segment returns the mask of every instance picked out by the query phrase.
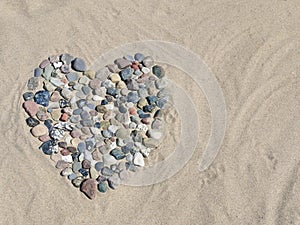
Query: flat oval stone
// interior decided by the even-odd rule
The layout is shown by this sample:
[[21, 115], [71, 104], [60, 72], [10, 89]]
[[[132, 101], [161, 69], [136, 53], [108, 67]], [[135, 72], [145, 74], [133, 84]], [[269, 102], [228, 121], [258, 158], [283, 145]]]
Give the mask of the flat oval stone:
[[34, 71], [34, 77], [40, 77], [42, 75], [43, 71], [44, 70], [40, 68], [36, 68]]
[[104, 163], [102, 162], [98, 162], [95, 164], [95, 168], [97, 171], [101, 171], [104, 166]]
[[43, 69], [49, 65], [50, 65], [50, 61], [47, 59], [46, 59], [42, 61], [39, 66], [42, 70]]
[[30, 117], [26, 119], [26, 122], [28, 126], [33, 127], [37, 126], [37, 125], [41, 123], [36, 119], [31, 117]]
[[163, 68], [160, 66], [156, 65], [152, 67], [152, 70], [153, 74], [159, 78], [160, 78], [164, 77], [165, 73]]
[[144, 66], [150, 68], [154, 63], [154, 59], [150, 56], [146, 56], [143, 60], [142, 62]]
[[108, 187], [106, 182], [101, 182], [98, 184], [98, 188], [99, 192], [104, 193], [108, 190]]
[[48, 129], [45, 125], [41, 124], [38, 124], [38, 125], [34, 127], [31, 130], [31, 134], [32, 132], [33, 136], [38, 137], [48, 134]]
[[103, 167], [101, 170], [101, 174], [105, 176], [112, 176], [114, 173], [111, 169], [107, 167]]
[[44, 142], [40, 147], [44, 153], [44, 154], [49, 155], [51, 155], [53, 152], [57, 151], [55, 149], [55, 142], [51, 140]]
[[72, 63], [71, 66], [72, 64], [72, 69], [76, 70], [74, 71], [84, 72], [86, 70], [86, 66], [84, 60], [80, 58], [76, 58], [70, 63]]

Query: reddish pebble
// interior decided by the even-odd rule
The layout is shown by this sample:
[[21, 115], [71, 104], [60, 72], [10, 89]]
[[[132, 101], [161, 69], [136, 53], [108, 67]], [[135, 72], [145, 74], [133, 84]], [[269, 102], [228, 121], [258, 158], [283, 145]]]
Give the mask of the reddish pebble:
[[67, 150], [71, 152], [72, 153], [76, 153], [77, 151], [77, 150], [74, 146], [70, 146], [66, 148], [68, 149]]
[[150, 122], [150, 118], [144, 118], [140, 121], [143, 123], [148, 125]]
[[52, 102], [58, 102], [59, 101], [61, 97], [58, 91], [54, 91], [51, 96], [50, 99]]
[[38, 103], [37, 105], [35, 102], [31, 101], [25, 101], [23, 105], [23, 106], [25, 110], [31, 117], [35, 116], [39, 109]]
[[45, 135], [41, 136], [38, 138], [41, 142], [45, 142], [51, 140], [51, 139], [49, 135]]
[[129, 111], [130, 115], [136, 115], [137, 113], [137, 109], [135, 108], [130, 108]]
[[60, 120], [65, 122], [69, 119], [69, 115], [67, 113], [63, 113], [60, 119]]
[[133, 64], [132, 67], [135, 71], [138, 70], [139, 70], [139, 66], [135, 64]]
[[47, 59], [43, 61], [42, 61], [39, 66], [42, 70], [43, 69], [49, 65], [50, 65], [50, 61]]
[[61, 155], [64, 156], [70, 155], [71, 153], [69, 150], [65, 149], [64, 149], [60, 151]]
[[69, 163], [65, 162], [67, 161], [62, 160], [58, 160], [55, 167], [58, 169], [64, 169], [69, 166]]
[[82, 168], [87, 169], [91, 168], [91, 162], [88, 160], [84, 159], [82, 162]]
[[61, 79], [62, 82], [66, 84], [69, 82], [66, 78]]
[[78, 138], [81, 134], [81, 132], [77, 130], [73, 130], [71, 133], [71, 136], [74, 138]]
[[93, 199], [96, 197], [97, 187], [97, 181], [93, 179], [88, 179], [84, 181], [81, 186], [81, 190], [88, 198]]
[[92, 116], [97, 116], [98, 114], [99, 113], [95, 110], [90, 110], [89, 114]]

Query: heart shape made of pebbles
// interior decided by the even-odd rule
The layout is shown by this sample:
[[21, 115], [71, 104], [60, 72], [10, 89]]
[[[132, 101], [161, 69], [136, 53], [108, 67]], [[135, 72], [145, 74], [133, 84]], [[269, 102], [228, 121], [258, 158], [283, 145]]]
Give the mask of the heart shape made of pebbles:
[[167, 85], [164, 69], [158, 65], [154, 65], [153, 57], [137, 53], [133, 56], [128, 55], [115, 60], [113, 64], [110, 64], [96, 72], [86, 69], [86, 65], [83, 59], [74, 57], [69, 54], [51, 56], [40, 63], [39, 67], [34, 70], [34, 76], [28, 80], [28, 91], [23, 94], [24, 101], [23, 106], [29, 116], [26, 120], [27, 125], [31, 128], [31, 134], [42, 142], [40, 149], [47, 155], [56, 162], [56, 168], [60, 170], [60, 175], [65, 176], [89, 198], [95, 199], [97, 191], [104, 193], [110, 188], [115, 190], [120, 184], [122, 179], [126, 179], [128, 173], [135, 172], [137, 168], [145, 166], [144, 158], [149, 156], [150, 152], [157, 147], [162, 139], [163, 109], [168, 101], [168, 97], [166, 89]]

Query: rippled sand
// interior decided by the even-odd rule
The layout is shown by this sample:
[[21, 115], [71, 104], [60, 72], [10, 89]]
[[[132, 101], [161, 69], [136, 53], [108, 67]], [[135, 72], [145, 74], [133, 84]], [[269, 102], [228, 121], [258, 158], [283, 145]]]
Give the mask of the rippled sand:
[[[300, 100], [300, 63], [299, 40], [300, 3], [296, 1], [235, 1], [231, 0], [209, 1], [132, 1], [47, 1], [15, 1], [1, 0], [0, 28], [1, 114], [1, 127], [0, 224], [148, 224], [221, 224], [261, 224], [265, 225], [300, 224]], [[213, 164], [206, 172], [198, 173], [197, 166], [210, 134], [210, 111], [204, 95], [192, 81], [170, 69], [168, 76], [183, 87], [189, 88], [189, 94], [200, 116], [199, 145], [189, 163], [172, 178], [162, 183], [145, 187], [122, 187], [105, 195], [98, 195], [94, 201], [90, 201], [59, 174], [49, 159], [38, 150], [39, 141], [31, 136], [25, 122], [26, 115], [21, 107], [22, 101], [21, 95], [33, 70], [43, 58], [56, 53], [69, 52], [84, 59], [90, 65], [105, 51], [130, 41], [156, 39], [178, 43], [190, 49], [202, 57], [214, 73], [223, 90], [226, 101], [228, 114], [226, 135], [220, 152]], [[171, 130], [168, 138], [152, 161], [159, 161], [166, 157], [168, 143], [175, 144], [178, 133]], [[180, 120], [174, 112], [167, 121], [179, 127]]]

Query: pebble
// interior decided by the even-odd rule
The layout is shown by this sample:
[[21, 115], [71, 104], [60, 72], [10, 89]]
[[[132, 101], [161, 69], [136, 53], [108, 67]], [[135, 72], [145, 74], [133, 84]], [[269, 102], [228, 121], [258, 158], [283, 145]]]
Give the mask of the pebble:
[[118, 163], [117, 162], [117, 161], [113, 156], [108, 154], [104, 154], [102, 157], [103, 161], [105, 165], [110, 165]]
[[39, 67], [42, 69], [43, 69], [49, 65], [50, 65], [50, 61], [47, 59], [46, 59], [40, 63]]
[[58, 160], [55, 167], [58, 169], [63, 169], [67, 168], [70, 164], [62, 160]]
[[69, 80], [67, 81], [73, 82], [77, 81], [79, 76], [78, 75], [77, 73], [73, 72], [69, 73], [66, 75], [66, 78]]
[[120, 149], [116, 148], [114, 149], [110, 152], [111, 155], [115, 157], [115, 159], [120, 160], [126, 157], [126, 156]]
[[29, 127], [34, 127], [40, 124], [40, 123], [37, 119], [30, 117], [26, 119], [26, 122]]
[[144, 67], [140, 70], [145, 74], [147, 74], [151, 72], [151, 70], [149, 68], [145, 67]]
[[39, 84], [39, 78], [37, 77], [33, 77], [29, 79], [28, 82], [27, 86], [29, 90], [36, 90]]
[[73, 56], [67, 53], [66, 54], [62, 54], [60, 57], [61, 61], [62, 61], [66, 64], [69, 65], [74, 58]]
[[72, 91], [71, 90], [67, 88], [63, 88], [61, 92], [61, 95], [66, 99], [70, 99], [72, 96]]
[[96, 72], [92, 70], [88, 70], [84, 72], [84, 75], [91, 79], [94, 79], [96, 74]]
[[159, 90], [167, 87], [167, 83], [166, 79], [162, 78], [164, 79], [159, 79], [155, 81], [155, 85], [158, 90], [159, 88]]
[[144, 60], [145, 56], [141, 53], [137, 53], [134, 55], [134, 59], [138, 61], [138, 62], [142, 62]]
[[56, 151], [55, 142], [52, 140], [50, 140], [45, 142], [40, 146], [41, 150], [45, 153], [44, 154], [50, 155], [54, 152]]
[[152, 70], [153, 74], [159, 78], [160, 78], [164, 77], [165, 73], [163, 68], [160, 66], [156, 65], [152, 67]]
[[70, 180], [75, 180], [73, 179], [77, 178], [77, 174], [73, 173], [69, 175], [68, 178]]
[[97, 181], [93, 179], [89, 179], [85, 180], [82, 184], [80, 190], [81, 188], [81, 190], [88, 198], [93, 199], [96, 197], [97, 185]]
[[111, 171], [111, 169], [107, 167], [103, 167], [101, 170], [101, 174], [105, 176], [112, 176], [114, 173], [112, 169]]
[[82, 76], [79, 80], [80, 85], [81, 84], [88, 85], [90, 83], [90, 79], [86, 76]]
[[154, 63], [154, 59], [150, 56], [146, 56], [143, 60], [142, 62], [144, 66], [150, 68]]
[[101, 171], [104, 166], [104, 163], [102, 162], [98, 162], [95, 164], [95, 168], [97, 171]]
[[115, 189], [121, 184], [121, 181], [117, 174], [108, 178], [108, 183], [110, 188]]
[[135, 92], [129, 92], [128, 95], [128, 102], [138, 103], [137, 102], [139, 101], [139, 97], [137, 93]]
[[49, 116], [45, 108], [40, 108], [36, 115], [36, 116], [40, 121], [44, 121], [48, 119], [49, 117]]
[[115, 134], [117, 138], [126, 139], [129, 135], [129, 133], [127, 129], [123, 128], [119, 128], [116, 132], [116, 134]]
[[120, 78], [119, 74], [113, 73], [115, 74], [111, 74], [110, 77], [111, 81], [114, 83], [119, 83], [117, 82], [121, 81], [121, 76]]
[[145, 166], [143, 155], [139, 152], [137, 152], [134, 154], [133, 163], [138, 166], [143, 167]]
[[64, 176], [68, 176], [72, 174], [73, 172], [71, 168], [69, 167], [66, 168], [61, 171], [61, 175]]
[[34, 99], [36, 103], [46, 107], [49, 105], [50, 95], [49, 91], [39, 91], [35, 94]]
[[37, 125], [31, 129], [31, 132], [33, 136], [38, 137], [48, 134], [48, 129], [45, 125], [41, 124], [39, 124]]
[[127, 69], [123, 69], [120, 73], [120, 77], [121, 75], [122, 80], [126, 81], [126, 80], [130, 79], [134, 71], [132, 68], [125, 68]]
[[40, 77], [42, 75], [43, 71], [44, 70], [40, 68], [36, 68], [34, 71], [34, 77]]
[[51, 77], [50, 80], [50, 82], [54, 85], [58, 87], [64, 86], [65, 84], [66, 83], [62, 82], [60, 78]]
[[72, 69], [76, 70], [74, 71], [84, 72], [86, 70], [86, 66], [84, 60], [80, 58], [76, 58], [71, 62], [72, 64]]
[[72, 184], [76, 187], [80, 187], [80, 186], [82, 183], [84, 179], [81, 175], [80, 177], [78, 177], [73, 180], [72, 179]]
[[108, 190], [108, 187], [106, 182], [101, 182], [98, 184], [98, 188], [99, 192], [104, 193]]
[[123, 58], [120, 58], [115, 60], [115, 64], [117, 65], [119, 69], [123, 69], [131, 65], [132, 64], [131, 61], [128, 60]]
[[23, 95], [23, 99], [26, 101], [33, 99], [34, 95], [34, 93], [32, 92], [25, 92]]

